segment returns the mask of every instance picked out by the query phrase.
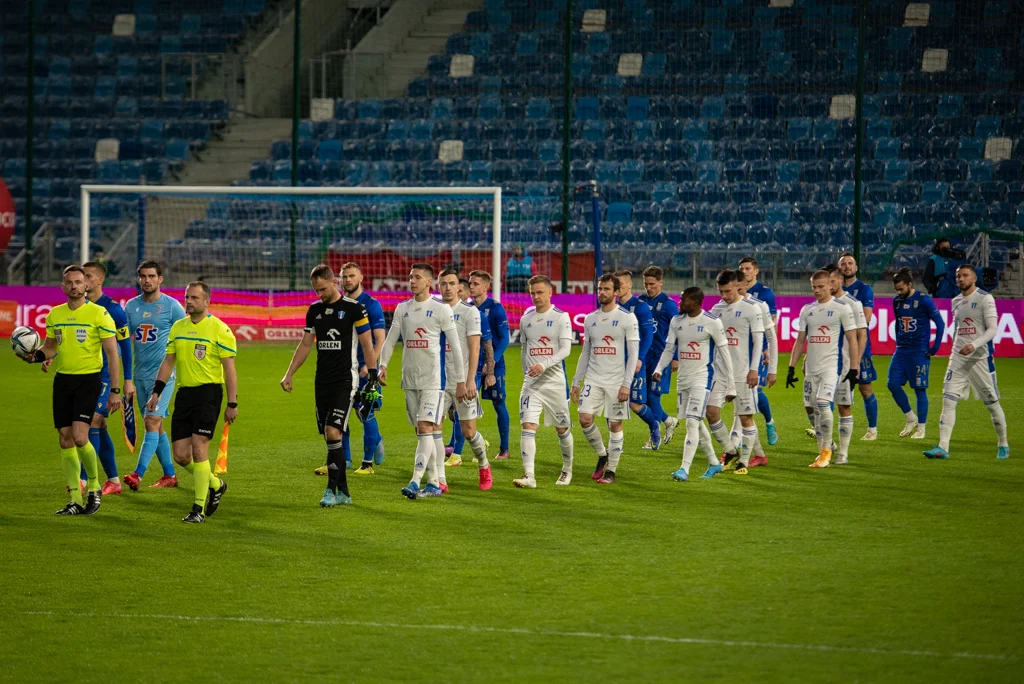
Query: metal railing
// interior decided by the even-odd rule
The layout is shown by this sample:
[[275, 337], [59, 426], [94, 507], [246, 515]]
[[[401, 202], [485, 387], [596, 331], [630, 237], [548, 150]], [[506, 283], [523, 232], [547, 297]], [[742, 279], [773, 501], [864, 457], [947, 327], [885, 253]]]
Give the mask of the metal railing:
[[188, 99], [226, 99], [234, 106], [243, 101], [244, 93], [241, 82], [242, 67], [240, 58], [236, 55], [229, 53], [178, 52], [161, 54], [161, 98], [168, 98], [168, 85], [171, 79], [181, 77], [184, 73], [186, 80], [186, 91], [183, 95]]

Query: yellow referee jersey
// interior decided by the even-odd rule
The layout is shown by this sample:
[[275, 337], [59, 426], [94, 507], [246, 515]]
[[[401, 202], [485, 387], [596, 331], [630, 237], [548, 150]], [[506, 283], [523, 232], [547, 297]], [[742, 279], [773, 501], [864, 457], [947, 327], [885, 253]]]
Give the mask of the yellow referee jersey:
[[54, 370], [59, 373], [74, 375], [97, 373], [103, 369], [103, 360], [102, 340], [116, 336], [115, 323], [105, 308], [86, 299], [83, 305], [73, 310], [66, 304], [54, 307], [46, 317], [46, 335], [56, 339], [58, 353], [54, 360]]
[[171, 326], [166, 353], [176, 355], [177, 383], [179, 387], [193, 387], [205, 384], [221, 384], [225, 381], [221, 359], [235, 357], [237, 347], [235, 337], [229, 327], [219, 319], [212, 315], [208, 315], [198, 323], [193, 323], [190, 316], [177, 321]]

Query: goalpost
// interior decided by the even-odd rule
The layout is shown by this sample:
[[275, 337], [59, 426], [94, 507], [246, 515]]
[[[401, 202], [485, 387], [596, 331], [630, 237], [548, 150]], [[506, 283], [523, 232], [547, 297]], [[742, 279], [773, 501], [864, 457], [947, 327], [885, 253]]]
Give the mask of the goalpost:
[[[455, 265], [465, 277], [473, 268], [491, 271], [493, 299], [501, 301], [507, 253], [503, 253], [502, 194], [501, 187], [272, 187], [85, 185], [81, 186], [81, 221], [80, 256], [83, 263], [102, 251], [104, 260], [115, 263], [121, 281], [133, 280], [135, 265], [142, 259], [154, 259], [168, 266], [168, 286], [203, 277], [215, 284], [243, 289], [275, 290], [299, 288], [309, 267], [324, 260], [337, 269], [346, 261], [356, 261], [363, 267], [366, 289], [403, 289], [411, 262], [428, 261], [437, 269]], [[552, 240], [545, 239], [554, 207], [545, 202], [517, 202], [514, 229], [531, 241], [521, 244], [536, 255], [549, 255]], [[550, 273], [545, 256], [538, 256], [534, 272]]]

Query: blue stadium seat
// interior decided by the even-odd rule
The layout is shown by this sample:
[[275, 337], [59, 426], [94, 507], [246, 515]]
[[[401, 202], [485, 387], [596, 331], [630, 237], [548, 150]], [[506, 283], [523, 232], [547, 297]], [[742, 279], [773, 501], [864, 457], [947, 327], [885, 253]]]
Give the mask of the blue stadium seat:
[[703, 102], [700, 109], [700, 116], [704, 119], [723, 119], [725, 112], [725, 101], [724, 97], [718, 96], [709, 96], [704, 98]]
[[995, 116], [981, 116], [976, 119], [974, 134], [977, 138], [986, 138], [1000, 135], [1002, 130], [1002, 118]]
[[933, 204], [945, 200], [948, 195], [949, 189], [948, 184], [941, 182], [924, 182], [922, 186], [921, 201], [926, 204]]
[[788, 203], [772, 202], [767, 205], [765, 212], [765, 221], [769, 223], [780, 224], [788, 223], [792, 214], [792, 206]]
[[632, 205], [627, 202], [614, 202], [608, 205], [605, 221], [610, 224], [626, 224], [630, 222], [632, 213]]
[[965, 138], [960, 140], [957, 153], [957, 158], [970, 161], [983, 159], [984, 155], [985, 143], [984, 139], [980, 138]]

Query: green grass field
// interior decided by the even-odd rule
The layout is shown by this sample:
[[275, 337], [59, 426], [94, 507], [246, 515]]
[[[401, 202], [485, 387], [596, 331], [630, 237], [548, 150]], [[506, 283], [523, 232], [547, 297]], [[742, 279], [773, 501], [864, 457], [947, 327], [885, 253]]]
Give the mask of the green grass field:
[[[581, 434], [576, 435], [576, 478], [570, 488], [553, 486], [561, 463], [553, 430], [540, 431], [536, 491], [520, 491], [510, 484], [521, 473], [513, 409], [513, 459], [494, 463], [494, 491], [479, 492], [473, 465], [447, 470], [452, 493], [441, 500], [408, 501], [398, 493], [410, 475], [414, 442], [397, 388], [388, 389], [381, 419], [388, 456], [374, 477], [350, 480], [356, 505], [324, 511], [317, 504], [325, 482], [311, 473], [326, 455], [313, 420], [311, 363], [300, 374], [293, 396], [278, 389], [292, 347], [244, 345], [239, 354], [240, 417], [232, 432], [228, 492], [217, 515], [198, 527], [178, 522], [191, 506], [191, 477], [181, 473], [182, 488], [108, 496], [95, 518], [57, 518], [52, 513], [66, 501], [50, 414], [50, 378], [6, 353], [0, 356], [4, 449], [0, 472], [5, 491], [0, 517], [0, 680], [45, 681], [458, 681], [566, 680], [580, 675], [587, 681], [1021, 681], [1024, 631], [1024, 457], [1023, 401], [1024, 361], [1003, 359], [998, 367], [1014, 455], [997, 463], [994, 432], [980, 402], [961, 403], [950, 461], [932, 463], [920, 455], [937, 438], [945, 358], [933, 363], [929, 436], [925, 443], [897, 438], [903, 418], [880, 381], [880, 440], [860, 443], [866, 422], [860, 405], [849, 466], [817, 471], [806, 468], [815, 455], [798, 389], [769, 391], [782, 441], [769, 451], [770, 465], [748, 475], [675, 483], [668, 475], [679, 466], [683, 434], [658, 454], [640, 450], [647, 436], [639, 419], [627, 423], [626, 449], [614, 487], [597, 486], [587, 477], [595, 459]], [[496, 453], [498, 441], [493, 411], [481, 426]], [[122, 475], [135, 467], [116, 429]], [[521, 380], [512, 376], [508, 385], [514, 410]], [[509, 368], [518, 368], [517, 349], [508, 350]], [[145, 485], [160, 475], [155, 459]], [[693, 475], [705, 469], [698, 452]]]

